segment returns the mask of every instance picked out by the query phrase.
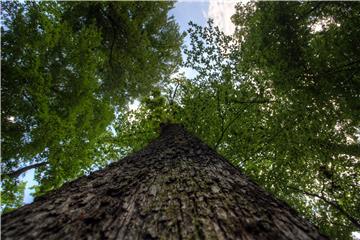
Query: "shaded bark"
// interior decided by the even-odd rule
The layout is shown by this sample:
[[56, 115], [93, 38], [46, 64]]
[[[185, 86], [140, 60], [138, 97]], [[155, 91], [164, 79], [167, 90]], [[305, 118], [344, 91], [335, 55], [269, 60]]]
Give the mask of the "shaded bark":
[[19, 209], [3, 216], [2, 223], [2, 239], [201, 239], [327, 239], [316, 228], [299, 216], [290, 207], [274, 198], [245, 176], [236, 168], [199, 140], [189, 134], [180, 125], [163, 125], [160, 137], [148, 145], [145, 149], [90, 175], [79, 178]]

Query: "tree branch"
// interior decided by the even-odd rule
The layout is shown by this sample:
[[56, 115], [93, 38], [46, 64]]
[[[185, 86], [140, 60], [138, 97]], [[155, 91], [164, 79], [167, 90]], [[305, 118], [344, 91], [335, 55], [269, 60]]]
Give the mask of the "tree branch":
[[319, 8], [322, 4], [322, 2], [318, 2], [317, 4], [304, 14], [299, 18], [303, 19], [304, 19], [304, 18], [309, 16], [310, 14], [311, 13]]
[[216, 93], [217, 97], [217, 109], [218, 115], [221, 121], [221, 132], [225, 131], [224, 130], [224, 120], [225, 120], [221, 110], [220, 97], [219, 90], [218, 88]]
[[217, 150], [217, 149], [220, 144], [222, 140], [225, 135], [226, 132], [235, 121], [240, 117], [244, 110], [250, 106], [251, 105], [247, 105], [244, 109], [241, 110], [243, 111], [239, 111], [236, 115], [228, 124], [222, 131], [222, 132], [216, 144], [215, 145], [215, 150]]
[[268, 103], [277, 102], [274, 100], [260, 100], [248, 101], [244, 101], [235, 99], [231, 99], [232, 102], [242, 104], [261, 104]]
[[277, 102], [273, 100], [259, 100], [247, 101], [243, 101], [235, 99], [231, 99], [234, 103], [247, 104], [247, 106], [239, 112], [236, 115], [229, 123], [224, 129], [223, 125], [221, 128], [222, 132], [215, 146], [216, 151], [221, 142], [226, 132], [231, 125], [240, 117], [242, 112], [252, 104], [264, 104], [273, 102]]
[[18, 177], [23, 173], [24, 173], [29, 170], [32, 169], [37, 168], [43, 166], [44, 166], [49, 163], [47, 162], [40, 162], [42, 163], [38, 163], [21, 168], [12, 172], [5, 174], [7, 173], [3, 174], [2, 178], [4, 176], [14, 179], [12, 178], [16, 178]]
[[349, 220], [356, 228], [360, 229], [360, 221], [355, 218], [345, 211], [336, 201], [332, 201], [321, 195], [320, 195], [303, 190], [290, 186], [289, 187], [289, 188], [302, 193], [309, 196], [315, 197], [321, 200], [335, 208], [337, 210]]

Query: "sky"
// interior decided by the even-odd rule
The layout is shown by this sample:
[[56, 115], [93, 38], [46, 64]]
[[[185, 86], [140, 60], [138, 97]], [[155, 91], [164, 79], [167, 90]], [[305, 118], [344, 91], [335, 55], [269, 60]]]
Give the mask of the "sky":
[[198, 25], [205, 26], [208, 18], [214, 19], [214, 23], [220, 27], [226, 34], [232, 34], [234, 31], [234, 26], [230, 20], [230, 18], [235, 12], [235, 6], [236, 2], [228, 0], [224, 0], [220, 1], [178, 1], [175, 5], [174, 9], [171, 10], [169, 14], [174, 16], [176, 20], [180, 26], [180, 31], [186, 31], [188, 28], [188, 22], [192, 21]]
[[[237, 2], [229, 0], [215, 1], [214, 0], [208, 1], [192, 1], [186, 0], [184, 1], [178, 1], [175, 5], [173, 9], [169, 13], [169, 15], [173, 15], [176, 21], [180, 27], [180, 31], [183, 32], [189, 28], [188, 23], [191, 21], [201, 26], [206, 26], [207, 21], [210, 17], [214, 20], [214, 24], [218, 26], [224, 32], [229, 35], [233, 33], [234, 29], [234, 26], [230, 20], [230, 18], [235, 12], [234, 6]], [[20, 176], [20, 179], [26, 181], [27, 183], [25, 190], [25, 194], [24, 203], [30, 203], [33, 201], [33, 197], [30, 195], [35, 191], [30, 188], [38, 183], [34, 179], [34, 170], [28, 170], [24, 176]], [[183, 69], [185, 76], [190, 77], [194, 75], [192, 71], [188, 69]], [[189, 44], [189, 38], [186, 38], [184, 44]]]
[[[186, 32], [189, 27], [188, 23], [191, 21], [198, 25], [205, 27], [209, 18], [214, 19], [214, 24], [218, 26], [225, 34], [230, 35], [234, 33], [235, 28], [234, 24], [230, 21], [231, 16], [235, 13], [235, 6], [237, 2], [230, 0], [225, 0], [195, 1], [183, 0], [176, 3], [174, 7], [169, 13], [169, 15], [173, 15], [180, 27], [180, 32]], [[180, 68], [180, 73], [183, 72], [188, 79], [195, 78], [196, 72], [189, 68]], [[184, 40], [184, 45], [189, 45], [190, 41], [189, 35]], [[183, 53], [183, 59], [185, 56]]]

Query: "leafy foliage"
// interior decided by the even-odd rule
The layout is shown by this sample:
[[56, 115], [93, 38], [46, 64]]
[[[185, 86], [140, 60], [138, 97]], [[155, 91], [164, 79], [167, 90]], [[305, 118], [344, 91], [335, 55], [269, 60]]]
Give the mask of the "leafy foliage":
[[[5, 26], [9, 29], [3, 29], [3, 50], [2, 55], [3, 61], [2, 84], [3, 88], [2, 105], [2, 134], [3, 138], [2, 149], [3, 171], [8, 173], [11, 169], [38, 162], [47, 162], [47, 167], [42, 168], [37, 177], [43, 184], [44, 189], [58, 186], [65, 180], [74, 178], [85, 168], [89, 165], [88, 151], [92, 148], [93, 141], [104, 129], [112, 116], [112, 109], [107, 100], [98, 96], [99, 87], [97, 68], [103, 61], [103, 54], [98, 50], [101, 38], [93, 25], [81, 29], [78, 33], [74, 33], [66, 22], [57, 21], [60, 13], [55, 4], [23, 5], [9, 3]], [[40, 176], [40, 172], [46, 176]]]
[[11, 211], [17, 208], [22, 206], [23, 204], [22, 200], [24, 196], [25, 186], [26, 188], [26, 182], [22, 182], [15, 184], [14, 184], [10, 181], [11, 182], [7, 182], [10, 180], [6, 180], [2, 182], [2, 183], [5, 189], [10, 189], [8, 190], [12, 192], [12, 194], [2, 194], [1, 197], [1, 203], [3, 207], [2, 209], [2, 213], [10, 212]]
[[30, 2], [4, 2], [2, 14], [4, 21], [2, 28], [2, 149], [3, 196], [12, 199], [19, 193], [17, 176], [30, 167], [36, 167], [36, 179], [40, 184], [36, 189], [38, 194], [60, 186], [64, 182], [77, 177], [107, 163], [109, 159], [117, 156], [114, 145], [106, 141], [111, 134], [107, 129], [114, 117], [114, 112], [119, 112], [129, 100], [151, 90], [155, 84], [161, 81], [172, 73], [180, 60], [180, 46], [182, 39], [175, 22], [166, 16], [173, 3], [169, 2], [161, 2], [153, 4], [138, 2], [125, 3], [106, 2], [102, 3]]
[[[356, 40], [360, 39], [359, 2], [251, 2], [246, 5], [237, 5], [233, 21], [237, 27], [235, 36], [226, 36], [211, 22], [204, 28], [190, 22], [189, 34], [191, 42], [185, 53], [187, 58], [182, 65], [196, 71], [197, 75], [191, 80], [182, 76], [170, 77], [178, 65], [180, 38], [176, 24], [171, 20], [167, 23], [166, 13], [172, 4], [163, 2], [154, 4], [129, 2], [120, 4], [108, 3], [59, 3], [34, 4], [47, 9], [34, 15], [21, 4], [16, 8], [21, 14], [9, 11], [9, 19], [18, 19], [5, 24], [3, 45], [12, 50], [5, 51], [3, 64], [8, 66], [4, 72], [4, 105], [10, 107], [2, 109], [3, 144], [5, 172], [26, 163], [48, 161], [48, 165], [37, 171], [41, 183], [38, 191], [44, 191], [65, 181], [140, 149], [158, 134], [159, 124], [166, 121], [179, 122], [239, 167], [261, 185], [287, 202], [318, 225], [326, 233], [335, 239], [351, 239], [351, 232], [360, 228], [360, 192], [359, 91], [360, 49]], [[137, 109], [124, 108], [123, 103], [136, 96], [140, 103]], [[36, 19], [43, 26], [50, 24], [46, 30], [33, 31], [27, 30]], [[67, 37], [56, 35], [55, 29], [67, 33]], [[65, 21], [48, 21], [55, 16]], [[48, 41], [28, 41], [42, 38]], [[32, 105], [37, 106], [38, 112], [31, 109]], [[85, 93], [84, 101], [78, 97]], [[61, 91], [68, 94], [62, 98]], [[66, 69], [66, 63], [73, 67]], [[61, 88], [54, 83], [62, 83]], [[21, 91], [17, 86], [25, 86]], [[32, 144], [35, 139], [40, 143]]]
[[[272, 119], [278, 123], [273, 126], [278, 138], [266, 144], [276, 143], [275, 159], [271, 165], [271, 170], [276, 172], [276, 181], [268, 178], [274, 174], [267, 173], [267, 166], [257, 166], [258, 171], [265, 172], [264, 177], [257, 177], [261, 182], [309, 216], [331, 235], [343, 239], [351, 237], [349, 233], [359, 227], [359, 209], [360, 203], [359, 194], [359, 151], [360, 147], [358, 138], [360, 105], [359, 86], [359, 47], [355, 43], [360, 35], [358, 27], [359, 21], [359, 3], [298, 3], [294, 2], [282, 3], [268, 3], [264, 2], [246, 6], [238, 5], [237, 14], [232, 18], [238, 26], [237, 38], [241, 41], [240, 53], [242, 61], [240, 65], [242, 71], [254, 77], [259, 85], [266, 86], [277, 101], [281, 101], [281, 105], [273, 112]], [[309, 205], [315, 210], [309, 212]], [[262, 176], [256, 172], [255, 176]]]
[[173, 7], [173, 2], [124, 2], [120, 3], [108, 2], [94, 2], [64, 3], [64, 18], [68, 20], [75, 32], [82, 28], [92, 24], [96, 25], [102, 37], [101, 51], [105, 53], [106, 59], [101, 71], [103, 78], [102, 87], [103, 91], [109, 94], [114, 104], [121, 103], [132, 98], [138, 97], [146, 93], [152, 88], [154, 84], [164, 81], [175, 71], [181, 61], [180, 50], [181, 41], [183, 36], [179, 32], [179, 28], [172, 17], [167, 17], [168, 11]]

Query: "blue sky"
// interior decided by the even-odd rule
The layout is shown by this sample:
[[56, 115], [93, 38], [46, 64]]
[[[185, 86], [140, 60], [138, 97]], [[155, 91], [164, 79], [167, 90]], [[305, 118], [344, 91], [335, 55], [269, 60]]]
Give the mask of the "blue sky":
[[[180, 2], [177, 2], [174, 7], [168, 14], [174, 16], [177, 23], [179, 24], [181, 32], [186, 32], [189, 27], [188, 23], [191, 21], [201, 26], [205, 26], [207, 21], [206, 15], [209, 7], [209, 2], [197, 2], [184, 1]], [[187, 68], [181, 68], [179, 72], [183, 72], [187, 78], [191, 78], [195, 77], [196, 73], [194, 70]], [[184, 45], [188, 45], [190, 42], [188, 35], [184, 40]], [[183, 53], [183, 59], [185, 56]]]
[[[179, 1], [175, 4], [175, 8], [170, 11], [170, 15], [173, 14], [180, 27], [182, 31], [186, 31], [188, 27], [188, 23], [190, 20], [199, 25], [205, 26], [208, 18], [214, 19], [214, 24], [220, 26], [218, 27], [227, 34], [232, 34], [234, 30], [234, 25], [231, 23], [230, 18], [235, 12], [235, 8], [236, 2], [231, 0], [226, 0], [218, 1], [220, 0], [212, 1]], [[245, 0], [240, 2], [246, 2]]]
[[[181, 32], [187, 31], [189, 27], [188, 23], [191, 21], [201, 26], [207, 26], [207, 20], [211, 17], [214, 21], [215, 26], [216, 25], [227, 34], [232, 34], [234, 30], [234, 25], [231, 23], [230, 18], [235, 12], [235, 6], [236, 2], [230, 0], [216, 1], [188, 1], [178, 1], [175, 5], [173, 9], [169, 13], [169, 15], [173, 15], [180, 27]], [[187, 68], [181, 68], [179, 72], [184, 72], [186, 77], [191, 79], [191, 78], [195, 77], [196, 73], [194, 70]], [[183, 44], [188, 45], [190, 42], [189, 37], [186, 37]]]
[[183, 2], [178, 2], [176, 3], [174, 8], [169, 12], [169, 14], [174, 16], [176, 20], [180, 27], [181, 32], [182, 31], [186, 31], [188, 28], [188, 23], [191, 21], [203, 26], [206, 25], [207, 18], [206, 20], [205, 15], [207, 13], [209, 5], [209, 2], [197, 2], [181, 1]]

